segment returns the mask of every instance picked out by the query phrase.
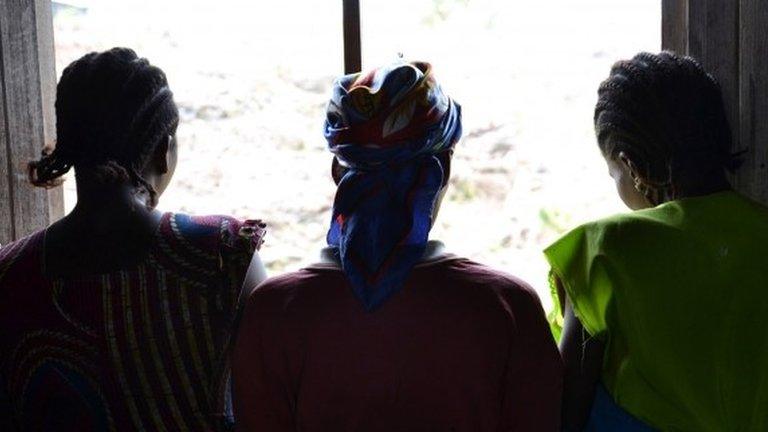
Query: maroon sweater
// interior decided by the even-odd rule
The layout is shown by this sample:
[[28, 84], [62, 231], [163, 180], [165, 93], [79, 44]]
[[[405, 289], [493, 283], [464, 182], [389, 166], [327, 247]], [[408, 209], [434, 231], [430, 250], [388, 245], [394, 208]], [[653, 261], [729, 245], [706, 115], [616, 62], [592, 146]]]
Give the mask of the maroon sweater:
[[355, 298], [343, 273], [334, 265], [320, 264], [265, 281], [248, 300], [233, 358], [235, 418], [240, 431], [528, 431], [545, 432], [559, 429], [562, 370], [560, 359], [536, 293], [521, 280], [469, 260], [449, 255], [415, 266], [404, 288], [375, 312], [367, 312]]

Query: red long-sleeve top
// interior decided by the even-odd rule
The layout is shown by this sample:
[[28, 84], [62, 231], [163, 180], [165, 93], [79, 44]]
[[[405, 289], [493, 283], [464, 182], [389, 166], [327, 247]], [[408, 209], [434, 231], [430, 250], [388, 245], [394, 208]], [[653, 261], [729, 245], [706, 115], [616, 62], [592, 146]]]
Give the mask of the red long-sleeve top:
[[246, 306], [233, 357], [233, 375], [235, 418], [239, 431], [388, 431], [557, 431], [559, 427], [562, 371], [561, 361], [536, 293], [523, 281], [469, 260], [448, 255], [415, 266], [403, 289], [376, 310], [367, 313], [355, 297], [341, 269], [331, 264], [320, 264], [268, 280], [251, 295]]

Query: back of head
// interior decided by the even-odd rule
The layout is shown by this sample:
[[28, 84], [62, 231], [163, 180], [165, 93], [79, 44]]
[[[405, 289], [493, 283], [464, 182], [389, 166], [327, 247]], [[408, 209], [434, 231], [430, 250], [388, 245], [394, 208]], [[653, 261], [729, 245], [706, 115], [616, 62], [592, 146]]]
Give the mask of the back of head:
[[327, 110], [325, 134], [330, 150], [346, 169], [337, 189], [330, 229], [327, 236], [328, 244], [338, 250], [342, 266], [359, 300], [371, 311], [402, 287], [405, 278], [424, 252], [440, 191], [447, 182], [448, 170], [447, 159], [439, 157], [453, 148], [461, 134], [460, 107], [446, 95], [436, 81], [429, 64], [420, 62], [406, 63], [401, 62], [365, 73], [348, 75], [337, 80]]
[[595, 129], [600, 147], [605, 156], [614, 158], [623, 151], [637, 166], [645, 181], [652, 185], [668, 185], [684, 178], [734, 170], [738, 163], [731, 151], [732, 140], [719, 85], [713, 77], [705, 71], [697, 61], [689, 57], [681, 57], [669, 52], [657, 54], [641, 53], [631, 59], [617, 62], [612, 68], [609, 78], [602, 83], [598, 92], [599, 97], [594, 114]]
[[154, 189], [140, 175], [157, 144], [175, 134], [179, 116], [165, 74], [128, 48], [114, 48], [105, 52], [88, 54], [69, 65], [64, 71], [57, 87], [56, 110], [57, 139], [55, 150], [46, 149], [41, 159], [29, 164], [30, 181], [36, 186], [51, 187], [61, 183], [61, 177], [74, 166], [79, 183], [98, 184], [129, 182], [134, 186], [146, 188], [154, 201], [155, 197]]

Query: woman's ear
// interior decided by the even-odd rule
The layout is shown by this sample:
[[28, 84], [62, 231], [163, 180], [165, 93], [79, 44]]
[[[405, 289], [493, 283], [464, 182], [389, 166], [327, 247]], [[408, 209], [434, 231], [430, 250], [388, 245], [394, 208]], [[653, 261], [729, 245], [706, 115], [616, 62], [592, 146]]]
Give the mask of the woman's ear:
[[170, 164], [169, 156], [169, 152], [172, 142], [173, 136], [168, 134], [167, 139], [160, 141], [155, 149], [153, 156], [152, 164], [155, 168], [157, 170], [157, 174], [164, 174], [168, 173]]

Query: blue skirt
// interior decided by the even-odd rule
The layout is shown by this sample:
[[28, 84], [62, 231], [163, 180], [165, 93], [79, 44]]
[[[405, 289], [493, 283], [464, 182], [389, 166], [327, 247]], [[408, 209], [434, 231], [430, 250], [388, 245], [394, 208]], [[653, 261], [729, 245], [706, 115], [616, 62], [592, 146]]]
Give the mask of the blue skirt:
[[586, 432], [653, 432], [655, 430], [633, 416], [616, 404], [613, 398], [607, 391], [603, 385], [599, 383], [588, 422], [584, 430]]

